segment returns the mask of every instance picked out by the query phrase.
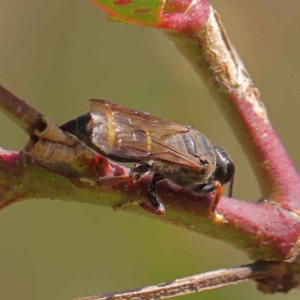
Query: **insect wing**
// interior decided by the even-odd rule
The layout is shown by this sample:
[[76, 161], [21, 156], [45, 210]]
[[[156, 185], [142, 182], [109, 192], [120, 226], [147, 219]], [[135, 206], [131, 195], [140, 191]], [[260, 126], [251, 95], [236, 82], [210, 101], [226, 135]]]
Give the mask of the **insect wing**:
[[103, 154], [119, 160], [131, 162], [138, 162], [142, 160], [146, 160], [155, 159], [183, 166], [190, 169], [199, 170], [199, 164], [197, 158], [176, 148], [170, 146], [166, 143], [166, 139], [177, 134], [184, 133], [190, 131], [186, 127], [172, 122], [168, 122], [158, 118], [154, 117], [147, 113], [143, 113], [132, 110], [119, 105], [101, 100], [90, 100], [90, 111], [92, 122], [92, 143], [103, 152]]

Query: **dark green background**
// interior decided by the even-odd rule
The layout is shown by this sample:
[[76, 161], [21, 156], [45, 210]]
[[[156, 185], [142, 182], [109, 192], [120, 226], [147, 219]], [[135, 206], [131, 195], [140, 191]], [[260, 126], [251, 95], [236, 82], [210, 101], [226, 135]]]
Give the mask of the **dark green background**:
[[[0, 83], [59, 124], [88, 111], [88, 98], [100, 98], [119, 103], [170, 120], [195, 126], [217, 144], [227, 149], [236, 163], [237, 169], [234, 196], [254, 202], [260, 195], [250, 168], [240, 148], [215, 104], [192, 69], [161, 32], [152, 29], [106, 22], [105, 14], [87, 0], [0, 0]], [[110, 209], [82, 204], [45, 200], [32, 200], [11, 206], [0, 213], [0, 299], [28, 299], [59, 300], [157, 283], [211, 270], [239, 265], [250, 262], [246, 255], [223, 243], [179, 228], [134, 215], [114, 212]], [[300, 2], [293, 0], [282, 1], [278, 0], [213, 0], [213, 4], [219, 11], [231, 38], [260, 90], [273, 124], [295, 163], [299, 168], [299, 100], [300, 96], [299, 77], [300, 62], [299, 58]], [[299, 292], [293, 291], [287, 295], [265, 296], [256, 291], [255, 283], [251, 282], [181, 298], [190, 299], [299, 299]], [[0, 114], [0, 146], [12, 149], [21, 149], [28, 137], [7, 118]]]

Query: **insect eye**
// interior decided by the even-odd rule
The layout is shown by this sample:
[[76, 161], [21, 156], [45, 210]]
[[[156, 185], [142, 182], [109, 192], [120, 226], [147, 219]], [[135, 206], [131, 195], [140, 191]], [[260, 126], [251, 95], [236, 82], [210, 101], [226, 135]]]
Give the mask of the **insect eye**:
[[226, 162], [226, 175], [224, 177], [224, 184], [229, 182], [233, 178], [235, 171], [235, 167], [233, 161], [229, 159], [227, 159]]
[[219, 181], [221, 184], [225, 184], [232, 180], [233, 177], [235, 172], [235, 167], [233, 162], [229, 157], [224, 150], [216, 146], [215, 145], [215, 149], [217, 158], [216, 165], [216, 169], [214, 175], [214, 179]]

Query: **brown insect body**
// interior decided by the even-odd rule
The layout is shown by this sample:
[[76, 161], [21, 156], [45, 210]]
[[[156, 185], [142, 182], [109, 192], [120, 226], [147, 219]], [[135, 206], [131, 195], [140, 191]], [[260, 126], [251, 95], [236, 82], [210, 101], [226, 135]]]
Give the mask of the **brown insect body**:
[[[102, 100], [91, 100], [90, 113], [81, 116], [61, 126], [62, 129], [75, 135], [87, 145], [104, 156], [120, 162], [134, 162], [140, 164], [131, 170], [131, 176], [136, 179], [148, 171], [154, 172], [153, 178], [149, 185], [147, 194], [150, 203], [140, 204], [143, 208], [152, 213], [159, 214], [164, 214], [164, 206], [156, 192], [155, 185], [160, 180], [167, 179], [176, 184], [184, 187], [193, 186], [196, 193], [207, 193], [217, 190], [222, 192], [221, 185], [230, 181], [234, 174], [234, 165], [225, 152], [220, 148], [214, 145], [202, 134], [191, 126], [185, 126], [154, 117], [147, 113], [142, 113]], [[222, 195], [216, 195], [217, 199], [217, 203]]]
[[175, 164], [158, 160], [153, 160], [152, 169], [155, 173], [162, 174], [171, 181], [176, 184], [184, 187], [189, 186], [193, 186], [204, 183], [206, 181], [211, 177], [216, 165], [216, 157], [214, 147], [208, 139], [202, 134], [193, 128], [186, 126], [188, 132], [184, 133], [178, 133], [168, 138], [166, 138], [165, 145], [179, 150], [184, 153], [191, 155], [197, 164], [199, 169], [195, 170]]

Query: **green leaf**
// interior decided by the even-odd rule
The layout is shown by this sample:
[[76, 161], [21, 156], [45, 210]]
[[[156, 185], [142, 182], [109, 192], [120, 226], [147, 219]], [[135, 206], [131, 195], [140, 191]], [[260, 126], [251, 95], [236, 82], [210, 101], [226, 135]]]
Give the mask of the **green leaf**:
[[108, 13], [109, 20], [118, 22], [127, 23], [133, 23], [151, 27], [157, 26], [160, 22], [163, 9], [165, 1], [163, 0], [92, 0], [92, 2], [99, 6]]

